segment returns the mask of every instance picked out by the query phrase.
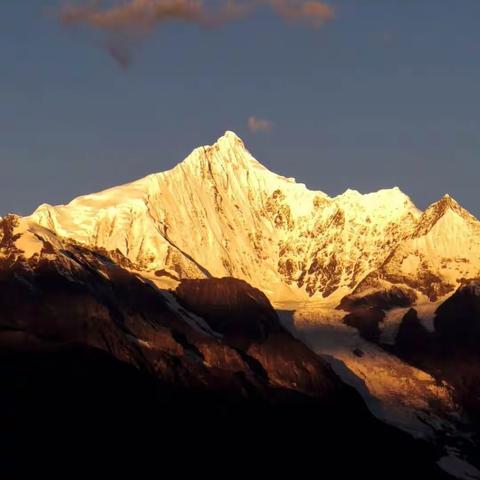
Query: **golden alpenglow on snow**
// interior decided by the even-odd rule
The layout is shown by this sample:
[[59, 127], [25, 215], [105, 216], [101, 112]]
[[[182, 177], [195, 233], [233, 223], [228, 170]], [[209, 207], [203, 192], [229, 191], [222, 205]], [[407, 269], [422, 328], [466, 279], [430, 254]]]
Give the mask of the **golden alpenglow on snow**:
[[[160, 290], [173, 291], [189, 279], [204, 280], [227, 277], [240, 279], [263, 291], [277, 309], [284, 326], [327, 361], [342, 381], [358, 390], [373, 415], [417, 438], [437, 442], [441, 436], [445, 448], [441, 465], [475, 471], [457, 452], [459, 442], [470, 442], [468, 435], [450, 433], [469, 427], [447, 374], [440, 382], [433, 365], [425, 369], [425, 361], [407, 362], [413, 345], [401, 343], [405, 331], [414, 330], [409, 341], [420, 348], [441, 349], [445, 346], [425, 346], [435, 341], [424, 336], [435, 336], [435, 311], [468, 280], [480, 277], [480, 223], [448, 194], [422, 212], [398, 187], [367, 194], [349, 190], [333, 198], [269, 171], [251, 155], [242, 140], [229, 130], [212, 145], [197, 148], [173, 169], [94, 194], [82, 196], [62, 206], [41, 205], [30, 217], [20, 220], [20, 225], [30, 225], [15, 244], [27, 257], [38, 256], [38, 230], [42, 227], [59, 238], [78, 243], [122, 265], [128, 272], [153, 284]], [[180, 313], [190, 324], [206, 326], [200, 313], [188, 314], [178, 306]]]
[[311, 191], [304, 185], [271, 172], [254, 159], [240, 138], [232, 132], [226, 132], [215, 144], [196, 149], [172, 170], [150, 175], [140, 180], [91, 195], [82, 196], [63, 206], [41, 205], [30, 219], [64, 237], [112, 252], [118, 251], [132, 262], [135, 269], [150, 276], [161, 270], [156, 281], [160, 284], [175, 279], [231, 276], [243, 279], [263, 290], [272, 301], [294, 300], [323, 302], [336, 306], [345, 295], [395, 289], [422, 302], [436, 299], [454, 291], [464, 279], [480, 277], [480, 223], [448, 195], [422, 212], [396, 187], [366, 194], [351, 190], [332, 198], [322, 192]]
[[0, 2], [0, 215], [0, 480], [63, 479], [241, 478], [355, 480], [480, 480], [480, 238], [479, 163], [480, 1], [238, 0], [26, 0]]

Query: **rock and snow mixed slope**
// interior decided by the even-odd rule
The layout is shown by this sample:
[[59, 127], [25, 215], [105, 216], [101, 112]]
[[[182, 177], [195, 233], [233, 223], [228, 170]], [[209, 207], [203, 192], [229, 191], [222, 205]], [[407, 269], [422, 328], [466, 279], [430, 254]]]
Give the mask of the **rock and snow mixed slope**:
[[321, 192], [310, 191], [304, 185], [272, 173], [253, 158], [239, 138], [233, 132], [228, 132], [213, 145], [197, 148], [182, 162], [170, 171], [151, 175], [129, 184], [78, 198], [64, 206], [41, 205], [30, 219], [52, 230], [59, 235], [112, 252], [118, 251], [129, 259], [137, 270], [157, 274], [158, 280], [231, 276], [244, 279], [264, 291], [274, 300], [325, 298], [332, 304], [353, 290], [364, 291], [394, 285], [412, 289], [420, 296], [434, 297], [453, 291], [462, 279], [476, 277], [480, 272], [480, 223], [449, 197], [445, 197], [423, 213], [397, 188], [364, 195], [352, 190], [333, 198]]
[[[34, 256], [39, 247], [34, 229], [41, 228], [55, 237], [69, 239], [101, 252], [142, 277], [164, 287], [176, 287], [181, 280], [228, 276], [243, 279], [266, 293], [280, 308], [286, 301], [296, 312], [293, 328], [306, 334], [306, 341], [319, 353], [328, 355], [332, 365], [366, 397], [373, 412], [389, 422], [420, 435], [451, 435], [452, 422], [461, 421], [448, 383], [437, 383], [434, 376], [408, 365], [384, 345], [395, 345], [397, 331], [411, 305], [415, 306], [421, 320], [434, 329], [435, 309], [467, 280], [480, 277], [480, 223], [448, 195], [421, 212], [403, 192], [394, 188], [363, 195], [353, 190], [332, 198], [322, 192], [310, 191], [304, 185], [271, 172], [254, 159], [234, 132], [228, 132], [213, 145], [197, 148], [185, 160], [169, 171], [150, 175], [132, 183], [75, 199], [66, 206], [41, 205], [25, 222], [30, 222], [28, 232], [16, 241], [17, 248]], [[380, 336], [375, 345], [342, 323], [344, 312], [332, 310], [340, 304], [344, 309], [369, 308], [388, 311], [379, 326]]]
[[[9, 216], [0, 221], [0, 373], [2, 392], [0, 403], [0, 438], [5, 447], [0, 453], [0, 476], [7, 478], [30, 478], [30, 469], [51, 475], [58, 470], [65, 472], [63, 462], [51, 461], [52, 451], [70, 464], [85, 463], [91, 470], [104, 462], [111, 471], [133, 463], [137, 479], [151, 476], [152, 468], [178, 471], [179, 457], [191, 459], [192, 468], [212, 471], [210, 459], [217, 457], [245, 469], [245, 475], [264, 470], [278, 475], [288, 469], [303, 476], [318, 468], [347, 475], [351, 463], [356, 464], [357, 474], [372, 478], [384, 478], [393, 464], [396, 478], [405, 478], [412, 471], [425, 478], [447, 479], [437, 465], [438, 451], [426, 442], [419, 442], [373, 418], [354, 389], [346, 386], [323, 360], [285, 330], [265, 294], [239, 279], [207, 279], [182, 281], [175, 295], [161, 290], [119, 264], [130, 264], [119, 256], [113, 262], [103, 252], [57, 236], [52, 232], [27, 219]], [[273, 463], [269, 451], [274, 450], [282, 461]], [[304, 432], [307, 425], [315, 434], [315, 442]], [[372, 452], [386, 462], [372, 462]], [[143, 476], [138, 465], [149, 471]], [[111, 447], [114, 456], [106, 455]]]
[[357, 288], [355, 293], [364, 293], [373, 287], [380, 288], [386, 284], [402, 286], [415, 292], [418, 296], [417, 300], [425, 299], [434, 302], [445, 295], [450, 294], [465, 280], [478, 277], [480, 273], [480, 222], [448, 195], [429, 207], [421, 216], [413, 232], [401, 241], [391, 253], [381, 268], [367, 276]]
[[[246, 385], [259, 394], [271, 388], [285, 389], [326, 398], [343, 388], [331, 370], [303, 344], [285, 331], [266, 296], [243, 281], [235, 279], [199, 280], [193, 292], [189, 283], [181, 283], [176, 295], [162, 290], [108, 258], [100, 251], [86, 248], [77, 243], [58, 238], [52, 232], [25, 219], [10, 216], [0, 222], [0, 350], [26, 336], [38, 345], [55, 346], [76, 343], [103, 350], [120, 360], [135, 365], [176, 386], [217, 388], [221, 385], [241, 392]], [[220, 299], [209, 297], [216, 288], [226, 308], [222, 314], [216, 306]], [[197, 309], [203, 316], [196, 315]]]

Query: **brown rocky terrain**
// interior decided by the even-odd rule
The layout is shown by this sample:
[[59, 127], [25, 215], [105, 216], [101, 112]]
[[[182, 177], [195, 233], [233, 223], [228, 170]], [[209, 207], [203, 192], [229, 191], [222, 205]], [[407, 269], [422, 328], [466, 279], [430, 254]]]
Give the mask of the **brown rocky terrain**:
[[[392, 479], [413, 472], [433, 478], [446, 478], [436, 465], [436, 447], [415, 440], [373, 418], [356, 392], [342, 382], [325, 362], [285, 331], [266, 297], [245, 282], [229, 278], [185, 281], [176, 293], [164, 291], [99, 252], [54, 237], [50, 232], [32, 227], [23, 228], [19, 220], [11, 217], [2, 222], [2, 264], [0, 268], [0, 379], [2, 387], [0, 414], [1, 473], [3, 478], [76, 477], [85, 467], [89, 476], [101, 466], [109, 468], [109, 476], [118, 476], [133, 466], [135, 478], [149, 478], [152, 471], [215, 476], [233, 471], [239, 474], [310, 474], [313, 469], [344, 475], [354, 463], [357, 474], [384, 479], [386, 461], [396, 467]], [[35, 253], [27, 258], [20, 247], [28, 240], [35, 243]]]

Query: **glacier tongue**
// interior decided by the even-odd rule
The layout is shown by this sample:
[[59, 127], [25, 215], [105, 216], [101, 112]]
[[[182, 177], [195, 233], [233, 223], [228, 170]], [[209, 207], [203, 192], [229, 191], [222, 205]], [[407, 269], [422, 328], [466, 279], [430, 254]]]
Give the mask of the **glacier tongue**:
[[342, 320], [345, 312], [328, 310], [318, 306], [297, 304], [290, 302], [275, 305], [279, 310], [283, 323], [290, 328], [291, 332], [302, 340], [314, 350], [326, 358], [340, 377], [359, 391], [372, 412], [379, 418], [408, 432], [417, 437], [432, 438], [437, 430], [453, 430], [454, 428], [445, 417], [445, 412], [449, 412], [452, 417], [457, 416], [457, 409], [447, 384], [440, 384], [430, 375], [408, 364], [376, 345], [362, 338], [355, 329], [348, 327]]

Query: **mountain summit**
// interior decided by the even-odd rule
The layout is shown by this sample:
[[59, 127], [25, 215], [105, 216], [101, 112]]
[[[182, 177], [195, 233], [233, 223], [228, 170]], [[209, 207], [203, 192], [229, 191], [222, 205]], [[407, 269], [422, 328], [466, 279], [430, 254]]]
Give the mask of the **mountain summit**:
[[[351, 189], [333, 199], [322, 192], [308, 190], [304, 185], [271, 172], [256, 160], [235, 133], [227, 131], [215, 144], [196, 148], [185, 160], [169, 171], [150, 175], [137, 181], [94, 194], [80, 197], [63, 206], [41, 205], [29, 219], [64, 237], [110, 252], [119, 252], [127, 258], [136, 270], [165, 286], [185, 278], [232, 276], [243, 279], [264, 291], [273, 300], [321, 298], [334, 303], [357, 288], [384, 288], [389, 285], [408, 285], [424, 295], [427, 290], [425, 280], [435, 278], [439, 292], [450, 291], [464, 278], [480, 274], [463, 259], [480, 259], [480, 225], [448, 195], [422, 213], [398, 187], [363, 195]], [[455, 244], [445, 232], [455, 233]], [[396, 269], [394, 275], [388, 267], [393, 261]]]
[[[77, 352], [68, 351], [72, 342], [88, 349], [99, 348], [116, 359], [135, 366], [172, 388], [180, 387], [209, 393], [282, 400], [313, 398], [328, 400], [327, 418], [347, 399], [332, 432], [338, 433], [347, 411], [371, 419], [350, 406], [358, 402], [344, 383], [356, 388], [374, 417], [435, 445], [438, 465], [462, 479], [480, 478], [475, 467], [478, 425], [466, 417], [479, 418], [478, 374], [480, 363], [474, 339], [479, 330], [477, 294], [468, 282], [480, 278], [480, 223], [448, 195], [421, 212], [398, 187], [365, 194], [350, 189], [334, 198], [274, 173], [259, 163], [233, 132], [227, 132], [212, 145], [197, 148], [175, 168], [120, 186], [74, 199], [68, 205], [42, 205], [29, 217], [8, 216], [0, 220], [0, 271], [4, 344], [9, 348], [50, 350], [59, 343], [68, 347], [51, 360], [56, 365]], [[341, 456], [345, 454], [344, 438], [351, 438], [351, 430], [341, 434]], [[396, 458], [403, 449], [390, 446], [385, 448]], [[39, 378], [44, 389], [42, 373], [32, 370], [31, 378]], [[368, 423], [353, 432], [372, 431]], [[360, 438], [348, 452], [358, 450]], [[186, 402], [181, 411], [193, 411]], [[2, 363], [15, 366], [15, 358]], [[17, 379], [18, 371], [13, 368], [11, 377]], [[307, 418], [294, 425], [311, 423]]]

